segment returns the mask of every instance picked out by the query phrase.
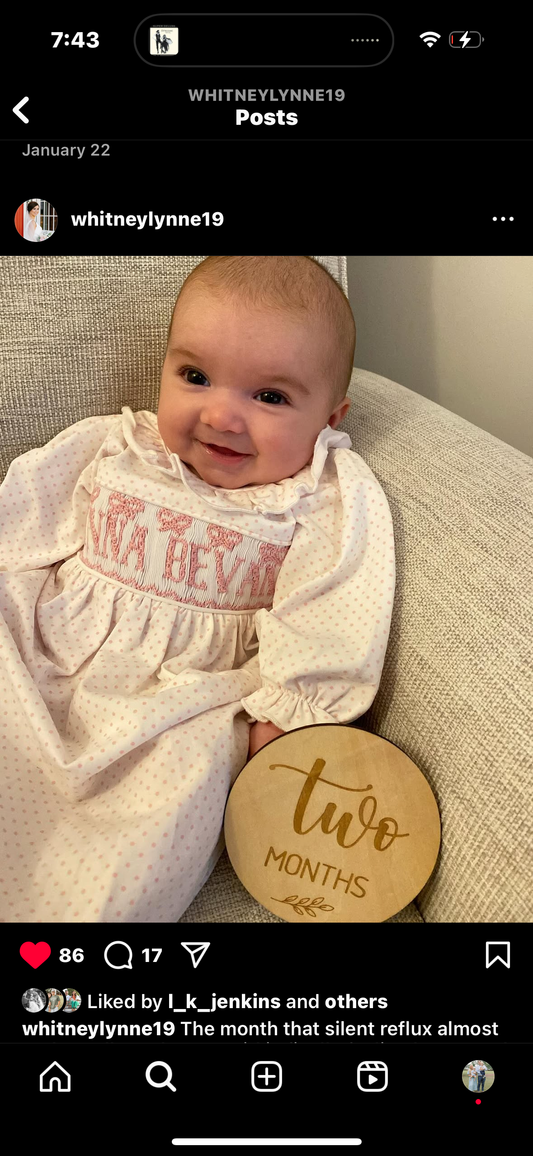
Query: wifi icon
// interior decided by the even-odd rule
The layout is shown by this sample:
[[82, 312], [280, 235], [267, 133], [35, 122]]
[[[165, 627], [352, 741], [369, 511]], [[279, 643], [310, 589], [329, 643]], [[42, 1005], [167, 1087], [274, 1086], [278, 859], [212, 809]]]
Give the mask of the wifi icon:
[[422, 38], [428, 47], [432, 47], [435, 42], [440, 38], [440, 34], [433, 32], [428, 32], [420, 34], [420, 38]]

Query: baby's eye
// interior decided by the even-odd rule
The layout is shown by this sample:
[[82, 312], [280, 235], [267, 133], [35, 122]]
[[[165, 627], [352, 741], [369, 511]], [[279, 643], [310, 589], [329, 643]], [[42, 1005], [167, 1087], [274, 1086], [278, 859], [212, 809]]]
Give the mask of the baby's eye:
[[282, 400], [286, 405], [286, 399], [280, 394], [276, 391], [260, 391], [262, 392], [256, 396], [265, 396], [278, 398]]
[[[201, 372], [194, 369], [186, 369], [181, 372], [185, 375], [187, 381], [192, 384], [202, 384], [207, 382], [207, 378]], [[203, 378], [203, 383], [197, 380], [193, 380], [187, 375], [195, 375], [197, 379], [199, 377]]]

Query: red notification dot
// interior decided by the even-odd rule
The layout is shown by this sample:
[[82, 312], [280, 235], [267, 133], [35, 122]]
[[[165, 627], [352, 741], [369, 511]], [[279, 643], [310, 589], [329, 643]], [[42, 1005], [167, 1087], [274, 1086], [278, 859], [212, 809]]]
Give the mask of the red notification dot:
[[480, 1099], [476, 1099], [475, 1103], [480, 1105], [481, 1101]]

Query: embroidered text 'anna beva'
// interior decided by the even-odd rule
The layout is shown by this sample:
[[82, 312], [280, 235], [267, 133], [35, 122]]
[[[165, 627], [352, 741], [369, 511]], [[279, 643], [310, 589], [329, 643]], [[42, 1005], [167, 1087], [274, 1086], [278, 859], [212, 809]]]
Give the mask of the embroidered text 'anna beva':
[[226, 527], [210, 523], [182, 512], [168, 509], [97, 485], [93, 490], [87, 522], [86, 543], [80, 558], [87, 566], [112, 579], [143, 592], [202, 608], [246, 611], [271, 607], [278, 573], [289, 547], [266, 542]]

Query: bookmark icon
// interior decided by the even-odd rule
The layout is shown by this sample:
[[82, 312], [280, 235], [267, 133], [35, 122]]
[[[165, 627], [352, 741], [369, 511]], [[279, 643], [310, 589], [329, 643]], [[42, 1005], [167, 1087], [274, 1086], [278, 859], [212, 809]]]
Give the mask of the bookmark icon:
[[198, 966], [210, 945], [210, 942], [182, 942], [181, 945], [190, 955], [194, 969]]

